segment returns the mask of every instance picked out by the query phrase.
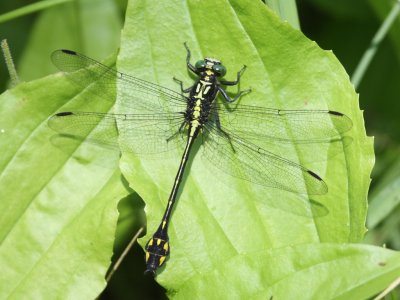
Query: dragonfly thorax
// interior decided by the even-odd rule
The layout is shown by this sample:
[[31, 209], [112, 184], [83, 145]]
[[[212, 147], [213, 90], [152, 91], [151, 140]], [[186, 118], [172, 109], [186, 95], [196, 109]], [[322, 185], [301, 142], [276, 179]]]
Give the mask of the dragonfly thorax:
[[208, 119], [213, 102], [218, 92], [217, 82], [216, 81], [215, 76], [211, 76], [205, 75], [200, 78], [195, 84], [192, 88], [189, 98], [186, 114], [186, 118], [193, 135], [195, 129], [201, 129], [208, 121]]

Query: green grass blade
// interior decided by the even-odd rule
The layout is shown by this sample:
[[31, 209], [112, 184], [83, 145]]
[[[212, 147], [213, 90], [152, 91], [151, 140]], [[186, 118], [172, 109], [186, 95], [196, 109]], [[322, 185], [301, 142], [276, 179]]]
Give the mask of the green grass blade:
[[74, 0], [43, 0], [23, 7], [7, 13], [0, 15], [0, 24], [16, 18], [42, 10], [64, 3], [69, 2]]
[[400, 1], [397, 1], [393, 6], [392, 10], [390, 12], [373, 38], [370, 45], [367, 49], [363, 55], [354, 72], [351, 79], [356, 89], [357, 89], [370, 63], [379, 47], [380, 44], [387, 34], [397, 17], [400, 12]]
[[283, 20], [285, 20], [289, 22], [289, 23], [292, 27], [300, 30], [300, 24], [297, 10], [296, 1], [294, 0], [266, 0], [265, 2], [268, 6], [271, 9]]
[[382, 178], [379, 184], [374, 189], [370, 196], [369, 214], [368, 215], [367, 224], [369, 229], [373, 229], [391, 213], [393, 212], [396, 207], [400, 205], [400, 200], [399, 196], [400, 192], [400, 160], [397, 160], [390, 169], [385, 172], [384, 178]]

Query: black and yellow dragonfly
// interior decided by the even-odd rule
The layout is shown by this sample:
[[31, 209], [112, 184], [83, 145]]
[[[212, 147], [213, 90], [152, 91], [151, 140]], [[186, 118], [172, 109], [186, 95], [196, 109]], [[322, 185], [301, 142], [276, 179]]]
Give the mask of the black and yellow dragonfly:
[[[314, 172], [275, 153], [274, 148], [261, 147], [259, 142], [266, 141], [272, 145], [278, 144], [293, 145], [308, 143], [328, 142], [340, 138], [341, 134], [351, 129], [352, 123], [348, 117], [340, 112], [328, 110], [283, 110], [238, 104], [232, 109], [229, 104], [234, 102], [242, 95], [250, 90], [239, 91], [232, 99], [222, 87], [238, 85], [245, 66], [238, 73], [235, 81], [222, 80], [227, 71], [219, 60], [212, 58], [205, 58], [194, 65], [190, 63], [191, 52], [185, 43], [187, 53], [186, 62], [188, 69], [198, 77], [192, 88], [184, 89], [180, 80], [181, 93], [119, 72], [90, 58], [70, 50], [57, 50], [52, 55], [52, 61], [60, 70], [71, 74], [71, 78], [83, 87], [88, 87], [103, 98], [112, 101], [113, 94], [117, 89], [119, 106], [128, 109], [129, 113], [117, 114], [90, 112], [60, 112], [49, 118], [49, 126], [60, 133], [84, 138], [95, 127], [101, 129], [94, 139], [103, 144], [113, 143], [120, 132], [124, 132], [124, 138], [117, 143], [121, 150], [144, 155], [159, 154], [180, 146], [184, 148], [182, 157], [160, 226], [146, 245], [146, 272], [155, 275], [158, 268], [163, 265], [170, 252], [168, 227], [179, 188], [190, 153], [195, 140], [201, 141], [205, 156], [213, 165], [231, 175], [263, 186], [281, 189], [301, 194], [320, 195], [327, 193], [328, 188], [325, 182]], [[222, 104], [215, 100], [219, 93], [222, 97]]]

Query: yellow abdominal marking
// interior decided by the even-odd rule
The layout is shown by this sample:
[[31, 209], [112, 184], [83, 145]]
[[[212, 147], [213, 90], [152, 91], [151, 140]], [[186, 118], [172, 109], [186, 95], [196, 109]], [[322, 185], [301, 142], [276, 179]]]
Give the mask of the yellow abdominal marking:
[[168, 242], [166, 242], [163, 247], [163, 248], [166, 252], [167, 250], [168, 252], [169, 246]]
[[193, 120], [191, 123], [192, 126], [191, 129], [189, 136], [193, 137], [197, 128], [200, 124], [198, 121], [199, 120]]
[[193, 117], [196, 121], [200, 117], [201, 105], [201, 99], [198, 99], [196, 102], [193, 113]]
[[159, 266], [161, 266], [164, 262], [166, 258], [165, 256], [161, 256], [159, 260]]

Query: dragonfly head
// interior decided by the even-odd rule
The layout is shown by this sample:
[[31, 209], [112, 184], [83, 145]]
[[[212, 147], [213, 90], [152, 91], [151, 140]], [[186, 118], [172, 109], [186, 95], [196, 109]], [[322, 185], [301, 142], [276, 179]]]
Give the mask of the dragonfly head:
[[219, 60], [212, 58], [204, 58], [204, 60], [200, 60], [196, 62], [195, 67], [197, 71], [201, 73], [204, 72], [208, 71], [214, 74], [218, 77], [223, 77], [226, 73], [226, 69]]

